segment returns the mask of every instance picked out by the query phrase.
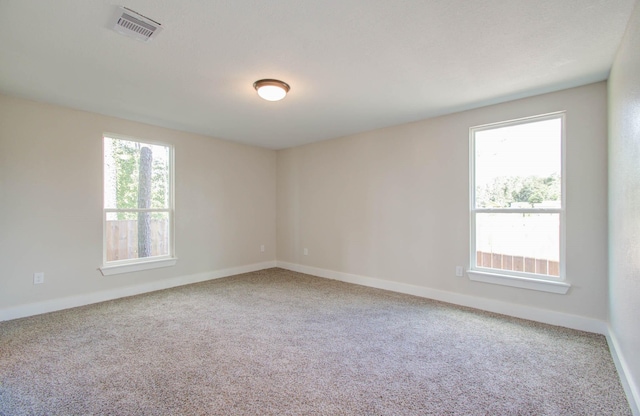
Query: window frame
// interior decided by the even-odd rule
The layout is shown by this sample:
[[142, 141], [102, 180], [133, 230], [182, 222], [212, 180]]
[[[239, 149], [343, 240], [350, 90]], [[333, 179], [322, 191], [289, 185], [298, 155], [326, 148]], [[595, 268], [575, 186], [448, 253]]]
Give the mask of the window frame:
[[[102, 252], [102, 266], [98, 268], [104, 276], [174, 266], [178, 260], [175, 253], [175, 150], [172, 144], [160, 141], [143, 139], [115, 133], [105, 132], [102, 136], [102, 230], [103, 237]], [[134, 208], [129, 209], [105, 208], [105, 142], [106, 138], [159, 146], [168, 147], [168, 170], [169, 174], [168, 185], [168, 208], [150, 208], [146, 209]], [[145, 212], [160, 212], [167, 213], [169, 221], [168, 230], [168, 254], [159, 256], [107, 261], [107, 213], [128, 212], [132, 213]]]
[[[470, 280], [561, 294], [566, 294], [571, 285], [566, 282], [566, 111], [560, 111], [545, 114], [474, 126], [469, 129], [470, 151], [469, 193], [470, 231], [470, 251], [468, 275]], [[475, 182], [476, 170], [476, 133], [501, 128], [545, 121], [559, 118], [561, 122], [561, 189], [560, 208], [476, 208], [476, 186]], [[523, 272], [482, 267], [477, 265], [476, 238], [476, 216], [483, 213], [500, 214], [525, 213], [559, 214], [559, 276], [545, 275], [527, 272]]]

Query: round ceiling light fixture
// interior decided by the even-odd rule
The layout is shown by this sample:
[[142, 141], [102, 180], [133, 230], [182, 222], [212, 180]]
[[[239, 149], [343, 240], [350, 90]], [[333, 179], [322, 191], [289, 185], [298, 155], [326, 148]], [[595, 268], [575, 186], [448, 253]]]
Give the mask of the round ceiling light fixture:
[[278, 101], [284, 98], [289, 91], [291, 87], [285, 82], [273, 79], [262, 79], [262, 80], [255, 81], [253, 85], [257, 92], [260, 97], [268, 101]]

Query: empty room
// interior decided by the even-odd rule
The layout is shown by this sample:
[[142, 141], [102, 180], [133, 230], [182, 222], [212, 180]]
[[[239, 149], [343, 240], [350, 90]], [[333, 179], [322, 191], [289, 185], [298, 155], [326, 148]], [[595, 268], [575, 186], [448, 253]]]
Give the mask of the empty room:
[[640, 36], [639, 0], [457, 0], [229, 1], [0, 0], [0, 415], [640, 415]]

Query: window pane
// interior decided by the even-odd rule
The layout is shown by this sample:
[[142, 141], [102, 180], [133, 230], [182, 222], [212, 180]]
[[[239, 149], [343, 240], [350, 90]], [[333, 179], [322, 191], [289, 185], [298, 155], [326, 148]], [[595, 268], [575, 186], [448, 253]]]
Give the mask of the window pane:
[[129, 209], [134, 208], [169, 208], [169, 147], [119, 139], [104, 137], [104, 194], [105, 208]]
[[559, 267], [560, 249], [560, 215], [555, 213], [535, 214], [511, 213], [476, 213], [476, 262], [478, 267], [506, 270], [556, 276], [560, 275]]
[[506, 208], [561, 207], [561, 152], [562, 120], [557, 118], [535, 122], [479, 131], [475, 132], [475, 208]]
[[167, 255], [169, 254], [169, 212], [140, 213], [132, 212], [120, 212], [118, 213], [107, 213], [106, 228], [106, 247], [107, 261], [124, 260]]

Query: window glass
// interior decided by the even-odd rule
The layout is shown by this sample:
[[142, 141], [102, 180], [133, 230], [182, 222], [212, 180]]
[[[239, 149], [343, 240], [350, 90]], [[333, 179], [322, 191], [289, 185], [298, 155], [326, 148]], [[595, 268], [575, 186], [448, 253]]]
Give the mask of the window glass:
[[562, 131], [561, 118], [478, 131], [475, 135], [475, 179], [476, 193], [475, 204], [476, 208], [508, 208], [545, 206], [561, 208], [561, 174], [562, 170], [561, 155], [562, 143], [561, 139]]
[[163, 257], [172, 255], [171, 240], [172, 203], [171, 192], [171, 156], [172, 148], [169, 146], [104, 136], [104, 226], [105, 234], [104, 255], [105, 263], [119, 261], [134, 261], [151, 257]]
[[561, 278], [562, 252], [563, 191], [562, 164], [563, 120], [565, 115], [559, 114], [471, 129], [472, 151], [472, 206], [471, 210], [472, 238], [472, 269], [493, 269], [503, 273], [518, 275], [533, 275], [555, 278]]

